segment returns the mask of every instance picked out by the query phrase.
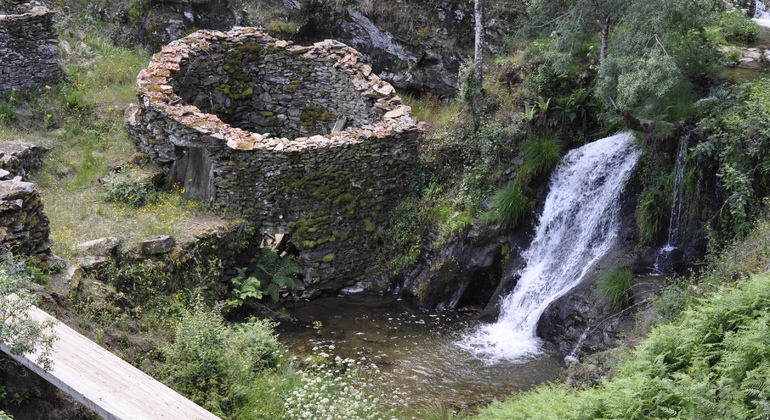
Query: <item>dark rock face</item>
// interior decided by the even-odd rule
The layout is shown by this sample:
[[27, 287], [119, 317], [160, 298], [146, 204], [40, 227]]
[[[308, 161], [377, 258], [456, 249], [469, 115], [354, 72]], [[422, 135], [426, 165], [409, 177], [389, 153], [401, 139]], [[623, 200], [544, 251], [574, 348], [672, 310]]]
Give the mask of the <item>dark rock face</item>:
[[[95, 11], [106, 21], [121, 21], [134, 26], [132, 30], [139, 41], [157, 49], [198, 29], [227, 30], [234, 26], [261, 26], [274, 36], [304, 44], [309, 44], [327, 39], [338, 40], [364, 53], [363, 60], [371, 65], [374, 72], [398, 89], [419, 95], [429, 92], [440, 97], [455, 96], [458, 85], [457, 73], [462, 62], [473, 55], [473, 37], [468, 35], [474, 28], [473, 3], [457, 0], [405, 0], [397, 5], [375, 4], [368, 9], [336, 6], [330, 2], [314, 2], [254, 0], [231, 2], [224, 0], [156, 0], [151, 3], [151, 10], [145, 11], [139, 22], [133, 22], [128, 16], [138, 13], [122, 2], [101, 2]], [[502, 2], [486, 12], [486, 34], [487, 48], [493, 53], [500, 50], [512, 28], [518, 6], [512, 2]]]
[[543, 314], [538, 324], [537, 335], [548, 342], [553, 344], [558, 351], [566, 357], [575, 351], [579, 354], [585, 353], [589, 354], [608, 349], [615, 345], [621, 333], [625, 331], [633, 325], [632, 312], [614, 314], [605, 302], [596, 296], [596, 285], [601, 276], [612, 269], [628, 266], [634, 259], [632, 252], [635, 244], [619, 242], [615, 248], [596, 263], [577, 286], [551, 304]]
[[454, 309], [465, 306], [483, 306], [495, 295], [500, 279], [505, 277], [503, 271], [512, 265], [508, 261], [516, 259], [521, 249], [519, 237], [506, 234], [497, 227], [474, 226], [468, 234], [439, 250], [425, 249], [418, 263], [406, 274], [401, 293], [405, 299], [424, 310], [429, 310], [445, 308]]

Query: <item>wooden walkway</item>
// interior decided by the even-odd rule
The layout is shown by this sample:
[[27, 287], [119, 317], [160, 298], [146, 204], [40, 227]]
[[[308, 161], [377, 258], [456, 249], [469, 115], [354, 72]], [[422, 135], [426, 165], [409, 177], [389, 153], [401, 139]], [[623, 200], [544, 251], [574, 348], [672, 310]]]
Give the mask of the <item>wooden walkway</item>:
[[[212, 420], [220, 418], [212, 414], [75, 331], [57, 320], [52, 330], [58, 339], [54, 343], [52, 355], [53, 367], [49, 372], [34, 362], [36, 355], [27, 357], [10, 355], [15, 359], [107, 420], [144, 420], [167, 419], [190, 420]], [[37, 321], [56, 320], [37, 307], [33, 307], [29, 315]], [[10, 354], [8, 347], [0, 344], [0, 349], [6, 353]]]

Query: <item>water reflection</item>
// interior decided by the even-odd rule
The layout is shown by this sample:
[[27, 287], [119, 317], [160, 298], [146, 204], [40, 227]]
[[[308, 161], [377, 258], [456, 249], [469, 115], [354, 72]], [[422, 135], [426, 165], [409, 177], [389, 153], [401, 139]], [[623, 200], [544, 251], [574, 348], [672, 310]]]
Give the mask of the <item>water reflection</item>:
[[[469, 314], [448, 311], [430, 314], [421, 313], [394, 297], [330, 297], [309, 302], [300, 302], [286, 309], [300, 323], [286, 323], [279, 328], [281, 341], [299, 352], [310, 352], [313, 347], [334, 345], [334, 354], [342, 357], [363, 358], [378, 365], [382, 373], [383, 388], [387, 394], [399, 391], [411, 406], [416, 407], [428, 403], [439, 401], [458, 407], [465, 407], [487, 402], [556, 378], [561, 370], [560, 359], [546, 354], [516, 362], [506, 361], [488, 364], [455, 344], [472, 322]], [[318, 329], [313, 329], [313, 323], [320, 322], [322, 326]]]

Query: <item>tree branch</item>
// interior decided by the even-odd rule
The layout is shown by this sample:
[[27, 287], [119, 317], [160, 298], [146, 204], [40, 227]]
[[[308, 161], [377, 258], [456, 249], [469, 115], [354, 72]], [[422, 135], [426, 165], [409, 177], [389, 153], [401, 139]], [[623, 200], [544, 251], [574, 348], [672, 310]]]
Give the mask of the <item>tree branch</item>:
[[635, 116], [625, 109], [620, 108], [611, 96], [610, 100], [616, 113], [620, 116], [622, 121], [629, 129], [642, 132], [648, 134], [667, 138], [673, 134], [680, 125], [677, 123], [671, 123], [666, 121], [642, 119]]

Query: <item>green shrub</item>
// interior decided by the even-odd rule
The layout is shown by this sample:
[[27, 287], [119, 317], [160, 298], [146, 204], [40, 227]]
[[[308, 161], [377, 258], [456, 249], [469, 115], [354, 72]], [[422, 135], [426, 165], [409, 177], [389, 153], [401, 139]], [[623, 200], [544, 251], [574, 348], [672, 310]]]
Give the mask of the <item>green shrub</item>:
[[755, 22], [747, 18], [744, 12], [739, 9], [734, 9], [720, 15], [720, 26], [721, 32], [726, 41], [732, 42], [751, 43], [758, 39], [761, 32], [759, 25]]
[[122, 203], [130, 207], [137, 208], [144, 206], [153, 200], [155, 193], [152, 183], [147, 177], [139, 175], [129, 170], [121, 170], [108, 176], [104, 183], [103, 199], [108, 202]]
[[612, 311], [618, 312], [630, 302], [631, 294], [631, 287], [633, 280], [633, 272], [629, 269], [615, 269], [607, 272], [599, 278], [596, 291], [598, 297], [606, 300]]
[[276, 366], [283, 356], [282, 349], [272, 329], [275, 325], [269, 321], [253, 319], [232, 328], [226, 326], [218, 310], [205, 310], [199, 301], [193, 308], [183, 313], [175, 328], [175, 338], [173, 344], [163, 347], [162, 351], [165, 361], [159, 369], [168, 382], [177, 390], [216, 414], [221, 415], [233, 409], [242, 400], [237, 385], [251, 382], [265, 369]]
[[378, 258], [381, 264], [387, 268], [389, 272], [395, 274], [416, 262], [422, 249], [424, 234], [427, 228], [426, 216], [413, 201], [405, 200], [391, 210], [387, 228], [382, 232], [383, 245], [379, 250]]
[[534, 207], [534, 202], [526, 196], [520, 187], [511, 182], [508, 186], [497, 192], [493, 198], [491, 212], [484, 218], [490, 222], [499, 223], [513, 229], [517, 228], [521, 223], [530, 213]]
[[262, 248], [259, 261], [247, 267], [237, 269], [238, 275], [231, 280], [233, 285], [232, 298], [227, 301], [226, 305], [231, 308], [239, 308], [243, 306], [250, 306], [253, 302], [267, 296], [271, 298], [273, 302], [278, 302], [281, 289], [293, 294], [303, 282], [299, 277], [304, 271], [293, 255], [288, 255], [282, 258], [278, 256], [276, 252], [269, 248]]

